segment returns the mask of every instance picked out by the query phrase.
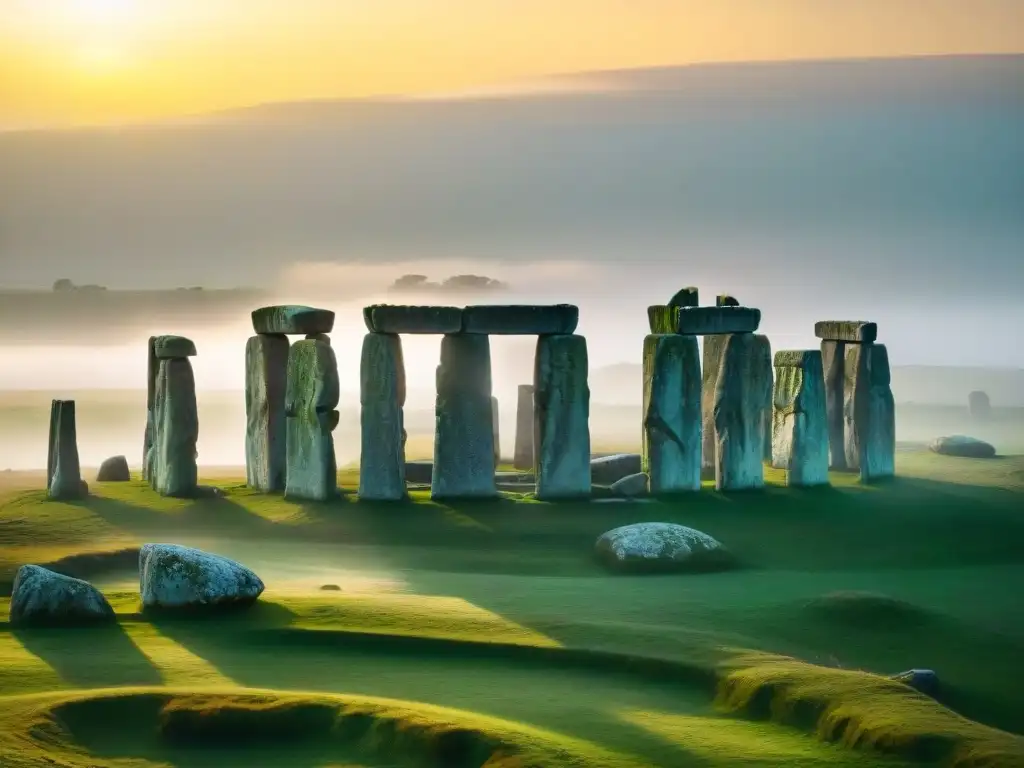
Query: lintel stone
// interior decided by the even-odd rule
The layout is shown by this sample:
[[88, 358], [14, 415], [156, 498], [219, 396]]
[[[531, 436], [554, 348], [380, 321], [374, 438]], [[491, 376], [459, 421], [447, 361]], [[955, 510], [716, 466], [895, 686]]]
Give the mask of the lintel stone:
[[388, 305], [369, 305], [363, 311], [364, 321], [369, 331], [378, 333], [399, 334], [451, 334], [461, 332], [463, 310], [457, 307], [445, 306]]
[[707, 307], [692, 307], [652, 306], [648, 308], [651, 334], [713, 335], [755, 332], [759, 326], [761, 315], [760, 310], [755, 308], [731, 306]]
[[290, 334], [294, 335], [327, 334], [333, 330], [335, 315], [334, 311], [299, 305], [275, 305], [256, 309], [251, 312], [254, 331], [258, 334]]
[[874, 343], [877, 339], [877, 324], [872, 322], [858, 321], [820, 321], [815, 324], [815, 336], [820, 339], [832, 341], [839, 341], [857, 343]]
[[467, 306], [462, 312], [462, 332], [470, 334], [509, 335], [549, 335], [553, 334], [570, 335], [574, 333], [578, 324], [579, 310], [577, 306], [565, 304], [556, 305], [485, 305]]

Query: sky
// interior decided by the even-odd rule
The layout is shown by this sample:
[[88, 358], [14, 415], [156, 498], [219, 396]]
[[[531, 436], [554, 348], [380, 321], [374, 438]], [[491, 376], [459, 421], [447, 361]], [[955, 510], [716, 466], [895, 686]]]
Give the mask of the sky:
[[1024, 4], [1019, 0], [563, 0], [131, 0], [0, 0], [0, 128], [116, 122], [199, 112], [280, 100], [445, 93], [564, 72], [718, 61], [1024, 52]]

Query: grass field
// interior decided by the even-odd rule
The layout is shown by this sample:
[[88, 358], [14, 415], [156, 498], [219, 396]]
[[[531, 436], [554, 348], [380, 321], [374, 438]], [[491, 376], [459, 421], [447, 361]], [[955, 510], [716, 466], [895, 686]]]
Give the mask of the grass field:
[[[89, 579], [105, 592], [120, 616], [116, 626], [102, 629], [14, 629], [0, 622], [0, 765], [122, 768], [242, 765], [305, 768], [373, 766], [516, 767], [535, 766], [874, 766], [911, 764], [1024, 766], [1024, 610], [1024, 456], [975, 461], [902, 451], [896, 481], [868, 489], [839, 474], [830, 490], [787, 490], [773, 470], [765, 493], [725, 495], [710, 491], [675, 502], [547, 504], [509, 495], [500, 502], [439, 505], [416, 492], [412, 503], [392, 506], [358, 502], [353, 472], [341, 473], [346, 496], [332, 504], [300, 504], [251, 493], [229, 475], [204, 479], [226, 491], [223, 496], [192, 501], [161, 499], [140, 482], [93, 485], [90, 500], [71, 504], [44, 501], [38, 477], [9, 472], [0, 483], [0, 616], [6, 617], [10, 582], [19, 564], [34, 562]], [[145, 541], [175, 541], [231, 556], [257, 570], [269, 587], [255, 608], [220, 618], [153, 618], [138, 611], [137, 547]], [[627, 577], [605, 574], [591, 559], [593, 540], [610, 527], [646, 519], [686, 523], [717, 537], [737, 555], [742, 567], [725, 573]], [[913, 667], [935, 668], [942, 681], [941, 704], [883, 676]]]

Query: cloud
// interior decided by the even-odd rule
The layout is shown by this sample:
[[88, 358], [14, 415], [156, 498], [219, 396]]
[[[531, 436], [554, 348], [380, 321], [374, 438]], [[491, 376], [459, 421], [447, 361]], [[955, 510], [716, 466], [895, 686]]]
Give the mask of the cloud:
[[395, 280], [389, 287], [389, 291], [396, 293], [476, 293], [480, 292], [507, 291], [510, 286], [505, 282], [484, 276], [469, 274], [454, 275], [439, 282], [432, 282], [426, 275], [418, 274], [406, 274]]

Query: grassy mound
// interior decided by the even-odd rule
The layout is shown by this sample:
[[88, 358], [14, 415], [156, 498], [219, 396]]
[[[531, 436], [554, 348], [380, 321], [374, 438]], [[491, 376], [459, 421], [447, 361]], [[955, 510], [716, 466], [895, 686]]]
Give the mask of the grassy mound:
[[827, 621], [860, 628], [870, 628], [893, 629], [916, 627], [927, 624], [931, 617], [929, 612], [907, 601], [898, 599], [882, 594], [864, 591], [838, 591], [829, 593], [813, 599], [806, 604], [805, 609], [812, 617]]

